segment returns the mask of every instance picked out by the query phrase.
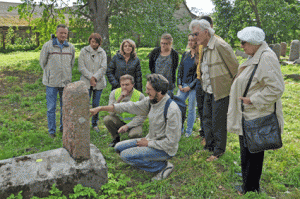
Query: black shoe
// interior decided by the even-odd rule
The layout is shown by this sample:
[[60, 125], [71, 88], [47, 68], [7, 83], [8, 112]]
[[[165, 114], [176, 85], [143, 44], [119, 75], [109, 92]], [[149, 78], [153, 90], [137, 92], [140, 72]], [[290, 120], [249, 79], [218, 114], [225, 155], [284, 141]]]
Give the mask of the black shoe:
[[54, 139], [56, 136], [56, 134], [49, 134], [50, 137]]
[[115, 147], [115, 146], [119, 141], [120, 143], [120, 137], [118, 137], [114, 139], [109, 145], [109, 147]]

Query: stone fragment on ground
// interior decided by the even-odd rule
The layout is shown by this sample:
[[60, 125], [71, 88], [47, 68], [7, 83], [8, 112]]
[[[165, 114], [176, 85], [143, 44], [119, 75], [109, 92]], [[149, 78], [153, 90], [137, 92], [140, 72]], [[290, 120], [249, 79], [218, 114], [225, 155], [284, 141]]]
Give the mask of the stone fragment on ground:
[[240, 56], [244, 58], [248, 58], [248, 55], [245, 53], [237, 49], [235, 53], [236, 56]]
[[77, 184], [81, 184], [85, 187], [92, 187], [97, 193], [103, 184], [107, 183], [108, 177], [107, 173], [108, 169], [104, 158], [99, 149], [91, 143], [90, 145], [90, 159], [82, 162], [78, 163], [71, 157], [66, 149], [61, 148], [40, 153], [13, 158], [0, 161], [0, 199], [4, 199], [13, 194], [17, 195], [21, 190], [23, 191], [22, 195], [24, 199], [28, 199], [34, 196], [41, 197], [45, 197], [49, 196], [49, 192], [53, 184], [56, 183], [57, 188], [62, 191], [63, 195], [67, 196], [71, 193], [73, 193], [73, 189]]

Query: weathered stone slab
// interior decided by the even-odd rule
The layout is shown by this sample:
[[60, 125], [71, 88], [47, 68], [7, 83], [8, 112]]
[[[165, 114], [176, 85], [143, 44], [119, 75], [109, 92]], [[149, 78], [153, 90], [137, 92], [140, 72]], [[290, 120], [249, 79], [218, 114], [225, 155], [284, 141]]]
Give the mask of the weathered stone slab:
[[69, 84], [64, 88], [63, 99], [63, 147], [67, 149], [70, 154], [75, 160], [80, 161], [85, 160], [90, 158], [90, 148], [89, 150], [90, 142], [89, 114], [89, 102], [88, 89], [83, 81], [77, 81]]
[[237, 55], [235, 56], [240, 56], [244, 58], [248, 58], [248, 55], [245, 53], [237, 49], [235, 53]]
[[299, 59], [300, 42], [299, 40], [293, 40], [291, 43], [290, 51], [289, 60], [290, 61], [296, 61], [294, 60]]
[[275, 53], [279, 61], [280, 57], [281, 51], [280, 53], [281, 49], [280, 43], [279, 45], [278, 43], [274, 45], [273, 50]]
[[286, 55], [287, 46], [286, 42], [281, 42], [281, 56], [285, 57]]
[[300, 58], [296, 60], [292, 63], [295, 64], [300, 64]]
[[62, 148], [25, 156], [13, 158], [0, 161], [0, 198], [4, 199], [8, 197], [12, 194], [16, 194], [22, 190], [22, 195], [24, 199], [28, 199], [34, 196], [41, 197], [47, 197], [52, 186], [55, 182], [57, 187], [63, 192], [63, 195], [68, 195], [73, 192], [74, 185], [81, 184], [86, 187], [94, 188], [97, 193], [103, 184], [107, 183], [108, 175], [107, 176], [108, 169], [104, 158], [99, 149], [92, 144], [89, 145], [91, 157], [89, 160], [78, 163], [71, 157], [66, 149]]

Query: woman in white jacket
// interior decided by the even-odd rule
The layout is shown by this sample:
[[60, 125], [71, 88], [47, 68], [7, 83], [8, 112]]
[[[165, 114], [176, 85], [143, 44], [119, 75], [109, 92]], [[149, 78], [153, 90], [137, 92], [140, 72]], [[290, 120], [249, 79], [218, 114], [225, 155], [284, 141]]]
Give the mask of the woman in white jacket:
[[[85, 47], [81, 50], [80, 55], [78, 61], [78, 69], [82, 74], [80, 80], [84, 81], [88, 87], [89, 93], [89, 98], [93, 93], [93, 98], [92, 107], [98, 107], [99, 105], [101, 95], [102, 91], [106, 86], [106, 81], [105, 76], [107, 68], [107, 59], [106, 52], [100, 47], [102, 42], [102, 37], [97, 33], [92, 33], [89, 38], [89, 44], [91, 45]], [[99, 120], [98, 113], [92, 117], [92, 127], [96, 132], [100, 132], [97, 126], [98, 118]]]
[[[260, 191], [259, 183], [262, 171], [264, 152], [254, 153], [250, 153], [247, 147], [244, 143], [243, 129], [242, 125], [242, 113], [245, 120], [251, 120], [272, 114], [274, 111], [274, 105], [276, 102], [276, 113], [281, 131], [282, 132], [284, 123], [283, 119], [282, 104], [280, 99], [284, 91], [284, 80], [280, 68], [280, 64], [276, 55], [268, 46], [267, 42], [264, 42], [265, 34], [262, 29], [255, 27], [247, 27], [238, 32], [237, 36], [241, 41], [241, 46], [249, 56], [248, 60], [240, 65], [236, 76], [231, 87], [227, 121], [227, 127], [229, 132], [239, 135], [241, 158], [241, 162], [243, 182], [243, 186], [237, 186], [236, 188], [239, 194], [244, 194], [249, 191]], [[249, 79], [256, 64], [259, 64], [249, 88], [247, 96], [243, 98], [243, 94], [246, 88]], [[244, 107], [244, 113], [241, 109], [241, 101], [243, 101]]]

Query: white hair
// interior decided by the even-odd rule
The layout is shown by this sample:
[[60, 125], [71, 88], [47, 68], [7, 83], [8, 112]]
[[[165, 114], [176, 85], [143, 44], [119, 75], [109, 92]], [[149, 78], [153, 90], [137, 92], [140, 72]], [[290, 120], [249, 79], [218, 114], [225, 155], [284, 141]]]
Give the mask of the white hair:
[[210, 23], [206, 20], [202, 19], [200, 20], [194, 20], [191, 22], [189, 28], [191, 32], [195, 27], [201, 28], [199, 29], [203, 31], [205, 30], [209, 30], [208, 31], [211, 36], [214, 35], [215, 31], [214, 31], [212, 27], [211, 29]]

